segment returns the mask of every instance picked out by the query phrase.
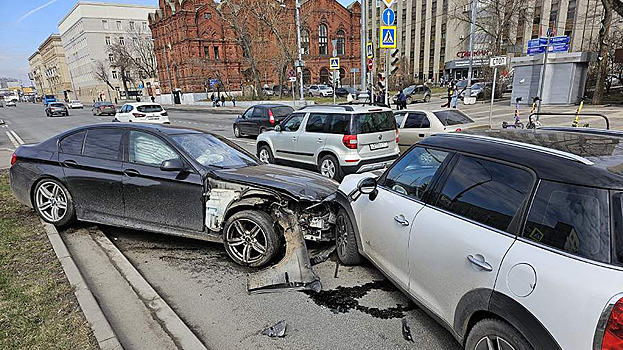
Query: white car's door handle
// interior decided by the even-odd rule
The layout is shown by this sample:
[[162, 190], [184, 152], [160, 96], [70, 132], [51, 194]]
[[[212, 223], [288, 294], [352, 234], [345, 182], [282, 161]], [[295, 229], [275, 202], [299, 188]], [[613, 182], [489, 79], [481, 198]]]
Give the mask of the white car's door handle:
[[395, 216], [394, 219], [395, 221], [404, 226], [408, 226], [409, 225], [409, 221], [405, 219], [404, 215], [402, 214]]
[[471, 264], [485, 271], [490, 272], [493, 270], [492, 266], [488, 263], [486, 261], [483, 255], [477, 254], [475, 256], [470, 254], [467, 257]]
[[322, 138], [318, 138], [317, 142], [320, 143], [324, 142], [323, 141], [323, 139]]
[[297, 140], [297, 137], [293, 137], [292, 140], [295, 141]]

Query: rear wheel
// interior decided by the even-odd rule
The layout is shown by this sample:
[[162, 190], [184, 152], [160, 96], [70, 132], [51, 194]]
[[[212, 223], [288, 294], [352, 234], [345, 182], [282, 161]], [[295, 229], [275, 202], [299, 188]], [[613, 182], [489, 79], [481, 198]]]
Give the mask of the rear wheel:
[[274, 162], [274, 158], [271, 150], [269, 146], [267, 145], [262, 145], [259, 150], [258, 155], [259, 159], [264, 163], [269, 164], [273, 164]]
[[320, 173], [324, 176], [335, 180], [340, 181], [342, 176], [341, 173], [341, 169], [339, 163], [336, 158], [332, 155], [324, 155], [320, 160], [318, 165], [318, 169]]
[[259, 134], [264, 134], [262, 133], [266, 132], [266, 128], [263, 127], [259, 129]]
[[281, 238], [275, 231], [272, 218], [265, 212], [254, 210], [245, 210], [232, 215], [226, 222], [223, 233], [223, 239], [226, 252], [233, 261], [241, 265], [253, 267], [261, 267], [267, 265], [277, 254], [281, 244]]
[[354, 230], [353, 225], [346, 211], [342, 208], [340, 208], [337, 215], [335, 224], [336, 248], [339, 260], [345, 265], [357, 265], [361, 263], [363, 259], [361, 255], [359, 254]]
[[475, 324], [469, 333], [465, 345], [465, 350], [534, 350], [528, 342], [516, 329], [506, 322], [496, 319], [491, 318], [482, 320]]
[[406, 104], [411, 104], [413, 101], [411, 96], [408, 96], [406, 99]]
[[49, 179], [45, 179], [37, 184], [34, 193], [33, 204], [38, 215], [46, 222], [59, 226], [63, 226], [71, 222], [74, 218], [75, 210], [72, 197], [68, 190], [57, 180]]
[[431, 98], [431, 96], [429, 95], [425, 95], [424, 100], [424, 102], [429, 102]]

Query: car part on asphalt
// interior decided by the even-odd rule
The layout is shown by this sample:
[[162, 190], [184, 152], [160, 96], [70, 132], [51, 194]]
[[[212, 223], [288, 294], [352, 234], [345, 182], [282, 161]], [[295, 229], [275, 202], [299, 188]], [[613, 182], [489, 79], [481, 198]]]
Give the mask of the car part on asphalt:
[[261, 333], [270, 337], [284, 337], [285, 335], [287, 325], [285, 320], [282, 320], [274, 325], [267, 328]]
[[414, 342], [414, 340], [413, 340], [410, 328], [408, 325], [406, 318], [402, 318], [401, 322], [402, 326], [402, 334], [404, 339], [411, 342]]
[[331, 254], [335, 251], [336, 247], [335, 245], [330, 245], [329, 247], [322, 249], [319, 251], [313, 252], [310, 259], [311, 263], [312, 266], [316, 265], [327, 260]]
[[4, 125], [5, 123], [6, 122], [2, 119], [0, 119], [0, 125]]

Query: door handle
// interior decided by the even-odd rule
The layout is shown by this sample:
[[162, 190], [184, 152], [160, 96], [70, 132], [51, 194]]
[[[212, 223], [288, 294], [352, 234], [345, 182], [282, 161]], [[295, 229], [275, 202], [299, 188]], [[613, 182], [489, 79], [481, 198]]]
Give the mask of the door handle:
[[481, 254], [471, 255], [471, 254], [467, 256], [467, 258], [471, 264], [485, 271], [490, 272], [493, 270], [492, 266], [488, 263], [486, 261], [484, 257], [485, 256], [479, 255]]
[[297, 140], [297, 137], [292, 137], [292, 140], [295, 141]]
[[323, 141], [323, 139], [322, 138], [318, 138], [317, 142], [320, 143], [324, 142]]
[[73, 160], [66, 160], [62, 163], [67, 167], [77, 166], [77, 162]]
[[409, 225], [409, 221], [405, 219], [404, 215], [402, 214], [395, 216], [394, 219], [395, 221], [404, 226], [408, 226]]
[[135, 177], [140, 175], [140, 173], [136, 170], [131, 169], [127, 169], [123, 171], [123, 174], [129, 177]]

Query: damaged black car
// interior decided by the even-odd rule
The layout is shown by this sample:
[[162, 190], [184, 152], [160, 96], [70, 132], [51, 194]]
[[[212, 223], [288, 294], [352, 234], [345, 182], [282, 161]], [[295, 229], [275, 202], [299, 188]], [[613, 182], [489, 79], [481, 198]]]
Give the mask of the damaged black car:
[[223, 243], [228, 256], [238, 264], [253, 267], [267, 266], [280, 254], [285, 255], [278, 264], [249, 279], [249, 291], [258, 290], [267, 287], [280, 287], [318, 289], [319, 282], [310, 265], [304, 240], [329, 241], [334, 239], [333, 227], [335, 215], [330, 205], [322, 201], [337, 190], [337, 183], [313, 172], [262, 163], [254, 156], [221, 136], [192, 129], [133, 123], [85, 125], [60, 134], [38, 144], [20, 146], [13, 154], [10, 171], [11, 189], [19, 201], [33, 208], [44, 221], [59, 226], [78, 220]]

